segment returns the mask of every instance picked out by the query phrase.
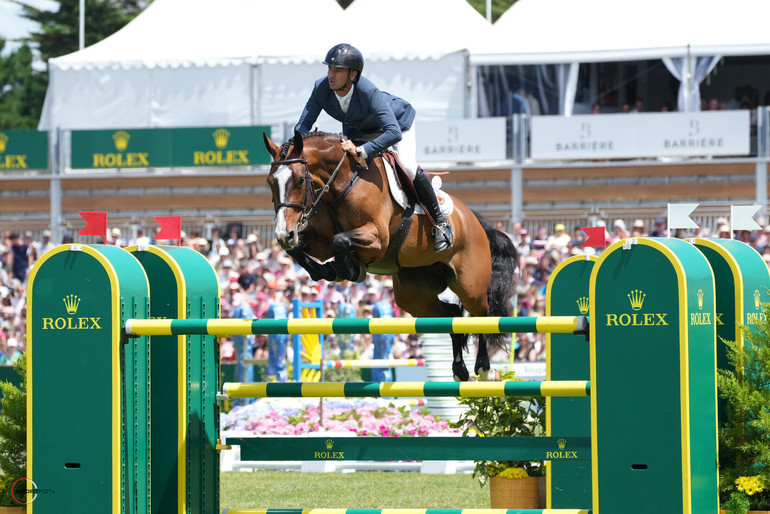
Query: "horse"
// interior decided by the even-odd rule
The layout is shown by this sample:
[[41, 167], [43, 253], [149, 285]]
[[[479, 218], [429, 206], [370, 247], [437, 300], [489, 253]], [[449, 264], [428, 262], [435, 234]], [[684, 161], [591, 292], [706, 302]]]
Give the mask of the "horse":
[[[452, 246], [437, 253], [433, 249], [432, 226], [427, 216], [413, 216], [414, 199], [405, 210], [392, 197], [382, 156], [378, 156], [362, 164], [341, 148], [345, 135], [317, 132], [301, 134], [295, 132], [294, 137], [279, 147], [263, 133], [265, 145], [273, 160], [267, 178], [275, 211], [275, 236], [278, 243], [315, 280], [362, 282], [368, 273], [393, 276], [393, 300], [404, 311], [415, 317], [498, 316], [510, 316], [515, 274], [518, 267], [518, 251], [509, 237], [495, 228], [489, 221], [456, 198], [452, 198], [454, 209], [449, 218], [454, 231]], [[494, 379], [489, 362], [488, 344], [501, 348], [507, 347], [505, 334], [478, 334], [478, 349], [474, 369], [480, 380]], [[468, 334], [450, 334], [453, 348], [452, 370], [456, 381], [466, 381], [471, 378], [461, 355], [467, 348]], [[448, 288], [457, 298], [446, 299], [444, 292]]]

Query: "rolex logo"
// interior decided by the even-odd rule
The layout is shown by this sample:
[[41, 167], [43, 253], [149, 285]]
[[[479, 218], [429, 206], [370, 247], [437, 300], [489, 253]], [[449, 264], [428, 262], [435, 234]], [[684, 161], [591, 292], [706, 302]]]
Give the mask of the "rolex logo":
[[584, 315], [588, 313], [589, 311], [589, 298], [587, 297], [579, 297], [576, 302], [578, 306], [579, 310], [580, 313]]
[[71, 315], [76, 315], [81, 300], [78, 296], [73, 294], [69, 294], [63, 298], [63, 301], [68, 314]]
[[125, 151], [127, 148], [130, 137], [131, 137], [129, 133], [121, 130], [114, 133], [112, 137], [116, 148], [119, 151]]
[[754, 294], [754, 299], [755, 309], [759, 310], [760, 308], [760, 293], [758, 289], [755, 289]]
[[330, 439], [327, 439], [325, 442], [326, 449], [331, 451], [334, 445], [334, 441]]
[[566, 439], [562, 438], [557, 439], [557, 443], [559, 450], [564, 450], [564, 449], [566, 446]]
[[7, 143], [9, 139], [9, 137], [4, 133], [0, 133], [0, 153], [1, 153], [5, 152]]
[[641, 310], [646, 296], [647, 295], [640, 290], [633, 290], [626, 296], [628, 296], [630, 303], [632, 309], [636, 311]]
[[215, 143], [215, 144], [218, 149], [223, 149], [227, 146], [230, 135], [230, 132], [223, 128], [219, 128], [212, 133]]
[[702, 310], [703, 306], [704, 293], [702, 289], [698, 289], [697, 293], [698, 305], [699, 310]]

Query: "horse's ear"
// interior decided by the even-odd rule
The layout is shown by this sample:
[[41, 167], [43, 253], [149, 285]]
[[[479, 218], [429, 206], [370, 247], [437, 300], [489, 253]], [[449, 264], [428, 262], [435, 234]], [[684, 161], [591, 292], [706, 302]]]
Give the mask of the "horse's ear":
[[264, 131], [263, 136], [265, 146], [268, 152], [275, 158], [276, 158], [280, 151], [280, 148], [274, 143], [270, 139]]
[[303, 139], [302, 134], [295, 130], [294, 135], [292, 140], [293, 146], [291, 153], [290, 151], [291, 158], [297, 158], [302, 156], [303, 148]]

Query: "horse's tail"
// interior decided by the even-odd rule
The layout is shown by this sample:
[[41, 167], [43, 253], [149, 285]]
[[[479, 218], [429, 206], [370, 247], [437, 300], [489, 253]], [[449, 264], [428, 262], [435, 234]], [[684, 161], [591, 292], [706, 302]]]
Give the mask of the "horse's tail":
[[[511, 239], [504, 233], [496, 229], [489, 220], [477, 212], [473, 211], [484, 229], [489, 241], [492, 263], [492, 271], [490, 283], [488, 290], [488, 308], [487, 315], [497, 317], [510, 316], [515, 307], [512, 302], [515, 295], [515, 276], [519, 263], [519, 253]], [[506, 334], [489, 334], [486, 339], [489, 344], [502, 348], [506, 348], [510, 337]]]

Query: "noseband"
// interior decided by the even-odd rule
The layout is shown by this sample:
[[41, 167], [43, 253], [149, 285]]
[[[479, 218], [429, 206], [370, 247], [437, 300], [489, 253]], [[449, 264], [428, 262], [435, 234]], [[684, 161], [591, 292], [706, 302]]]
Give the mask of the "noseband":
[[339, 231], [339, 224], [335, 212], [336, 207], [342, 202], [357, 181], [365, 167], [359, 164], [355, 170], [352, 177], [345, 190], [331, 202], [323, 202], [322, 198], [330, 188], [347, 156], [345, 152], [324, 186], [317, 188], [313, 188], [313, 179], [309, 169], [308, 162], [303, 152], [302, 158], [297, 158], [273, 161], [272, 165], [280, 165], [303, 164], [305, 175], [305, 193], [303, 203], [291, 202], [280, 202], [274, 206], [276, 213], [282, 207], [298, 208], [302, 213], [298, 222], [298, 227], [302, 229], [309, 220], [317, 215], [324, 207], [330, 209], [335, 226]]

